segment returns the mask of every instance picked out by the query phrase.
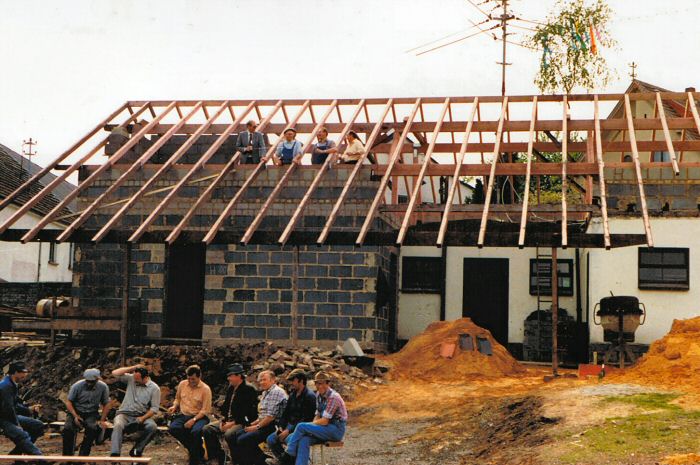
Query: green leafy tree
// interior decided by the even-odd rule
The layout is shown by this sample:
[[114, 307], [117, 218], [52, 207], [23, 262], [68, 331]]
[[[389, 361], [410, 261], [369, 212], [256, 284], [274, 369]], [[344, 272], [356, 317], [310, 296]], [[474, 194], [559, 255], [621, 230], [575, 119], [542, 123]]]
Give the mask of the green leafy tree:
[[564, 92], [570, 94], [574, 88], [582, 88], [588, 90], [606, 86], [614, 77], [602, 52], [603, 48], [612, 49], [616, 43], [609, 33], [608, 27], [612, 12], [604, 0], [596, 0], [589, 6], [585, 0], [559, 0], [553, 14], [547, 19], [546, 24], [538, 26], [529, 40], [529, 45], [542, 50], [542, 56], [539, 69], [534, 81], [535, 85], [544, 93]]

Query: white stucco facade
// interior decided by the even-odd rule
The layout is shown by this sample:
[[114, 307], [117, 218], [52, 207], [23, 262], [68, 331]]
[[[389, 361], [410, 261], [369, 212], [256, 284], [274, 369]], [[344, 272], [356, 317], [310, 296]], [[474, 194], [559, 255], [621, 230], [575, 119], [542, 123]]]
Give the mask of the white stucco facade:
[[[67, 243], [55, 244], [54, 261], [49, 261], [50, 244], [37, 242], [25, 244], [18, 242], [6, 242], [0, 241], [0, 279], [10, 282], [70, 282], [72, 278], [70, 255], [72, 250], [71, 244]], [[40, 216], [30, 211], [12, 226], [18, 229], [28, 229], [34, 227], [40, 220]], [[0, 212], [0, 224], [10, 217], [17, 209], [14, 205], [10, 205]], [[53, 223], [46, 226], [46, 229], [61, 229], [60, 225]]]

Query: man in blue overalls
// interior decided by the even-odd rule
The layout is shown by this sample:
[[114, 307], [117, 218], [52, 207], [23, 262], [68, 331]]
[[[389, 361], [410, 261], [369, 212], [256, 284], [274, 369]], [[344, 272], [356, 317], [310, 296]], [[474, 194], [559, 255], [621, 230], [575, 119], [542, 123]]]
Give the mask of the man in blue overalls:
[[301, 163], [301, 158], [303, 155], [303, 144], [296, 140], [296, 129], [290, 128], [284, 132], [284, 139], [277, 147], [275, 155], [273, 155], [273, 162], [277, 165], [288, 165], [293, 162], [297, 163]]

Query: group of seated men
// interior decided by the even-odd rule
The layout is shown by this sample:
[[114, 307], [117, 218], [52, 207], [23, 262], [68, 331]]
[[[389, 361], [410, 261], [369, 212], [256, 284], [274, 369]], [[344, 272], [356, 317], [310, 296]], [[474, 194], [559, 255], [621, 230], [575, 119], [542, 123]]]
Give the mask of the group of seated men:
[[[276, 149], [269, 157], [265, 159], [267, 150], [264, 135], [256, 130], [258, 125], [253, 119], [246, 123], [246, 130], [239, 133], [236, 142], [236, 150], [241, 153], [241, 162], [245, 164], [257, 164], [262, 161], [266, 162], [271, 158], [276, 165], [284, 165], [294, 163], [300, 163], [304, 153], [303, 143], [296, 139], [296, 130], [292, 128], [286, 129], [281, 140]], [[339, 152], [335, 142], [328, 138], [328, 129], [320, 128], [317, 134], [317, 142], [311, 146], [311, 164], [323, 164], [328, 157]], [[343, 154], [339, 156], [338, 163], [355, 164], [360, 160], [365, 150], [357, 134], [353, 131], [349, 131], [346, 137], [346, 146]]]
[[[330, 377], [324, 372], [318, 372], [314, 378], [317, 394], [307, 388], [307, 375], [302, 369], [295, 369], [285, 378], [289, 385], [289, 394], [279, 386], [274, 371], [260, 372], [257, 382], [261, 395], [258, 401], [258, 390], [246, 382], [243, 365], [234, 363], [225, 370], [228, 383], [224, 402], [218, 417], [212, 414], [212, 391], [203, 380], [200, 367], [194, 364], [186, 369], [186, 379], [179, 383], [174, 401], [168, 412], [172, 417], [168, 430], [188, 451], [190, 464], [199, 465], [208, 460], [212, 463], [224, 464], [226, 456], [221, 440], [227, 444], [233, 465], [308, 465], [311, 445], [318, 443], [342, 440], [346, 429], [347, 411], [342, 397], [330, 387]], [[114, 417], [111, 438], [111, 456], [120, 456], [124, 433], [139, 431], [139, 437], [128, 455], [134, 457], [142, 456], [145, 448], [159, 431], [153, 416], [159, 413], [161, 391], [143, 364], [115, 369], [111, 374], [127, 386], [124, 397]], [[71, 386], [66, 402], [67, 418], [63, 428], [63, 456], [75, 454], [77, 433], [82, 429], [86, 430], [79, 451], [80, 456], [89, 456], [93, 444], [100, 441], [109, 426], [107, 420], [111, 407], [108, 385], [101, 380], [99, 369], [91, 368], [84, 371], [83, 378]], [[32, 416], [41, 406], [27, 407], [18, 396], [18, 386], [27, 376], [28, 370], [23, 362], [12, 362], [7, 375], [0, 383], [0, 429], [16, 446], [9, 454], [43, 455], [34, 442], [43, 434], [45, 425]], [[268, 455], [259, 446], [267, 443]]]

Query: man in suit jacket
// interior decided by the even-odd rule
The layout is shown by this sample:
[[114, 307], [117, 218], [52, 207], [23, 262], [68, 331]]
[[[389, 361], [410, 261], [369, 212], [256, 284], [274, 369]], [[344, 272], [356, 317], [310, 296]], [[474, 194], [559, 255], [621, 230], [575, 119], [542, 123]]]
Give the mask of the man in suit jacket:
[[239, 132], [236, 142], [236, 150], [241, 152], [241, 162], [245, 164], [258, 164], [266, 151], [265, 141], [262, 133], [256, 131], [257, 123], [253, 120], [249, 120], [246, 125], [246, 131]]

